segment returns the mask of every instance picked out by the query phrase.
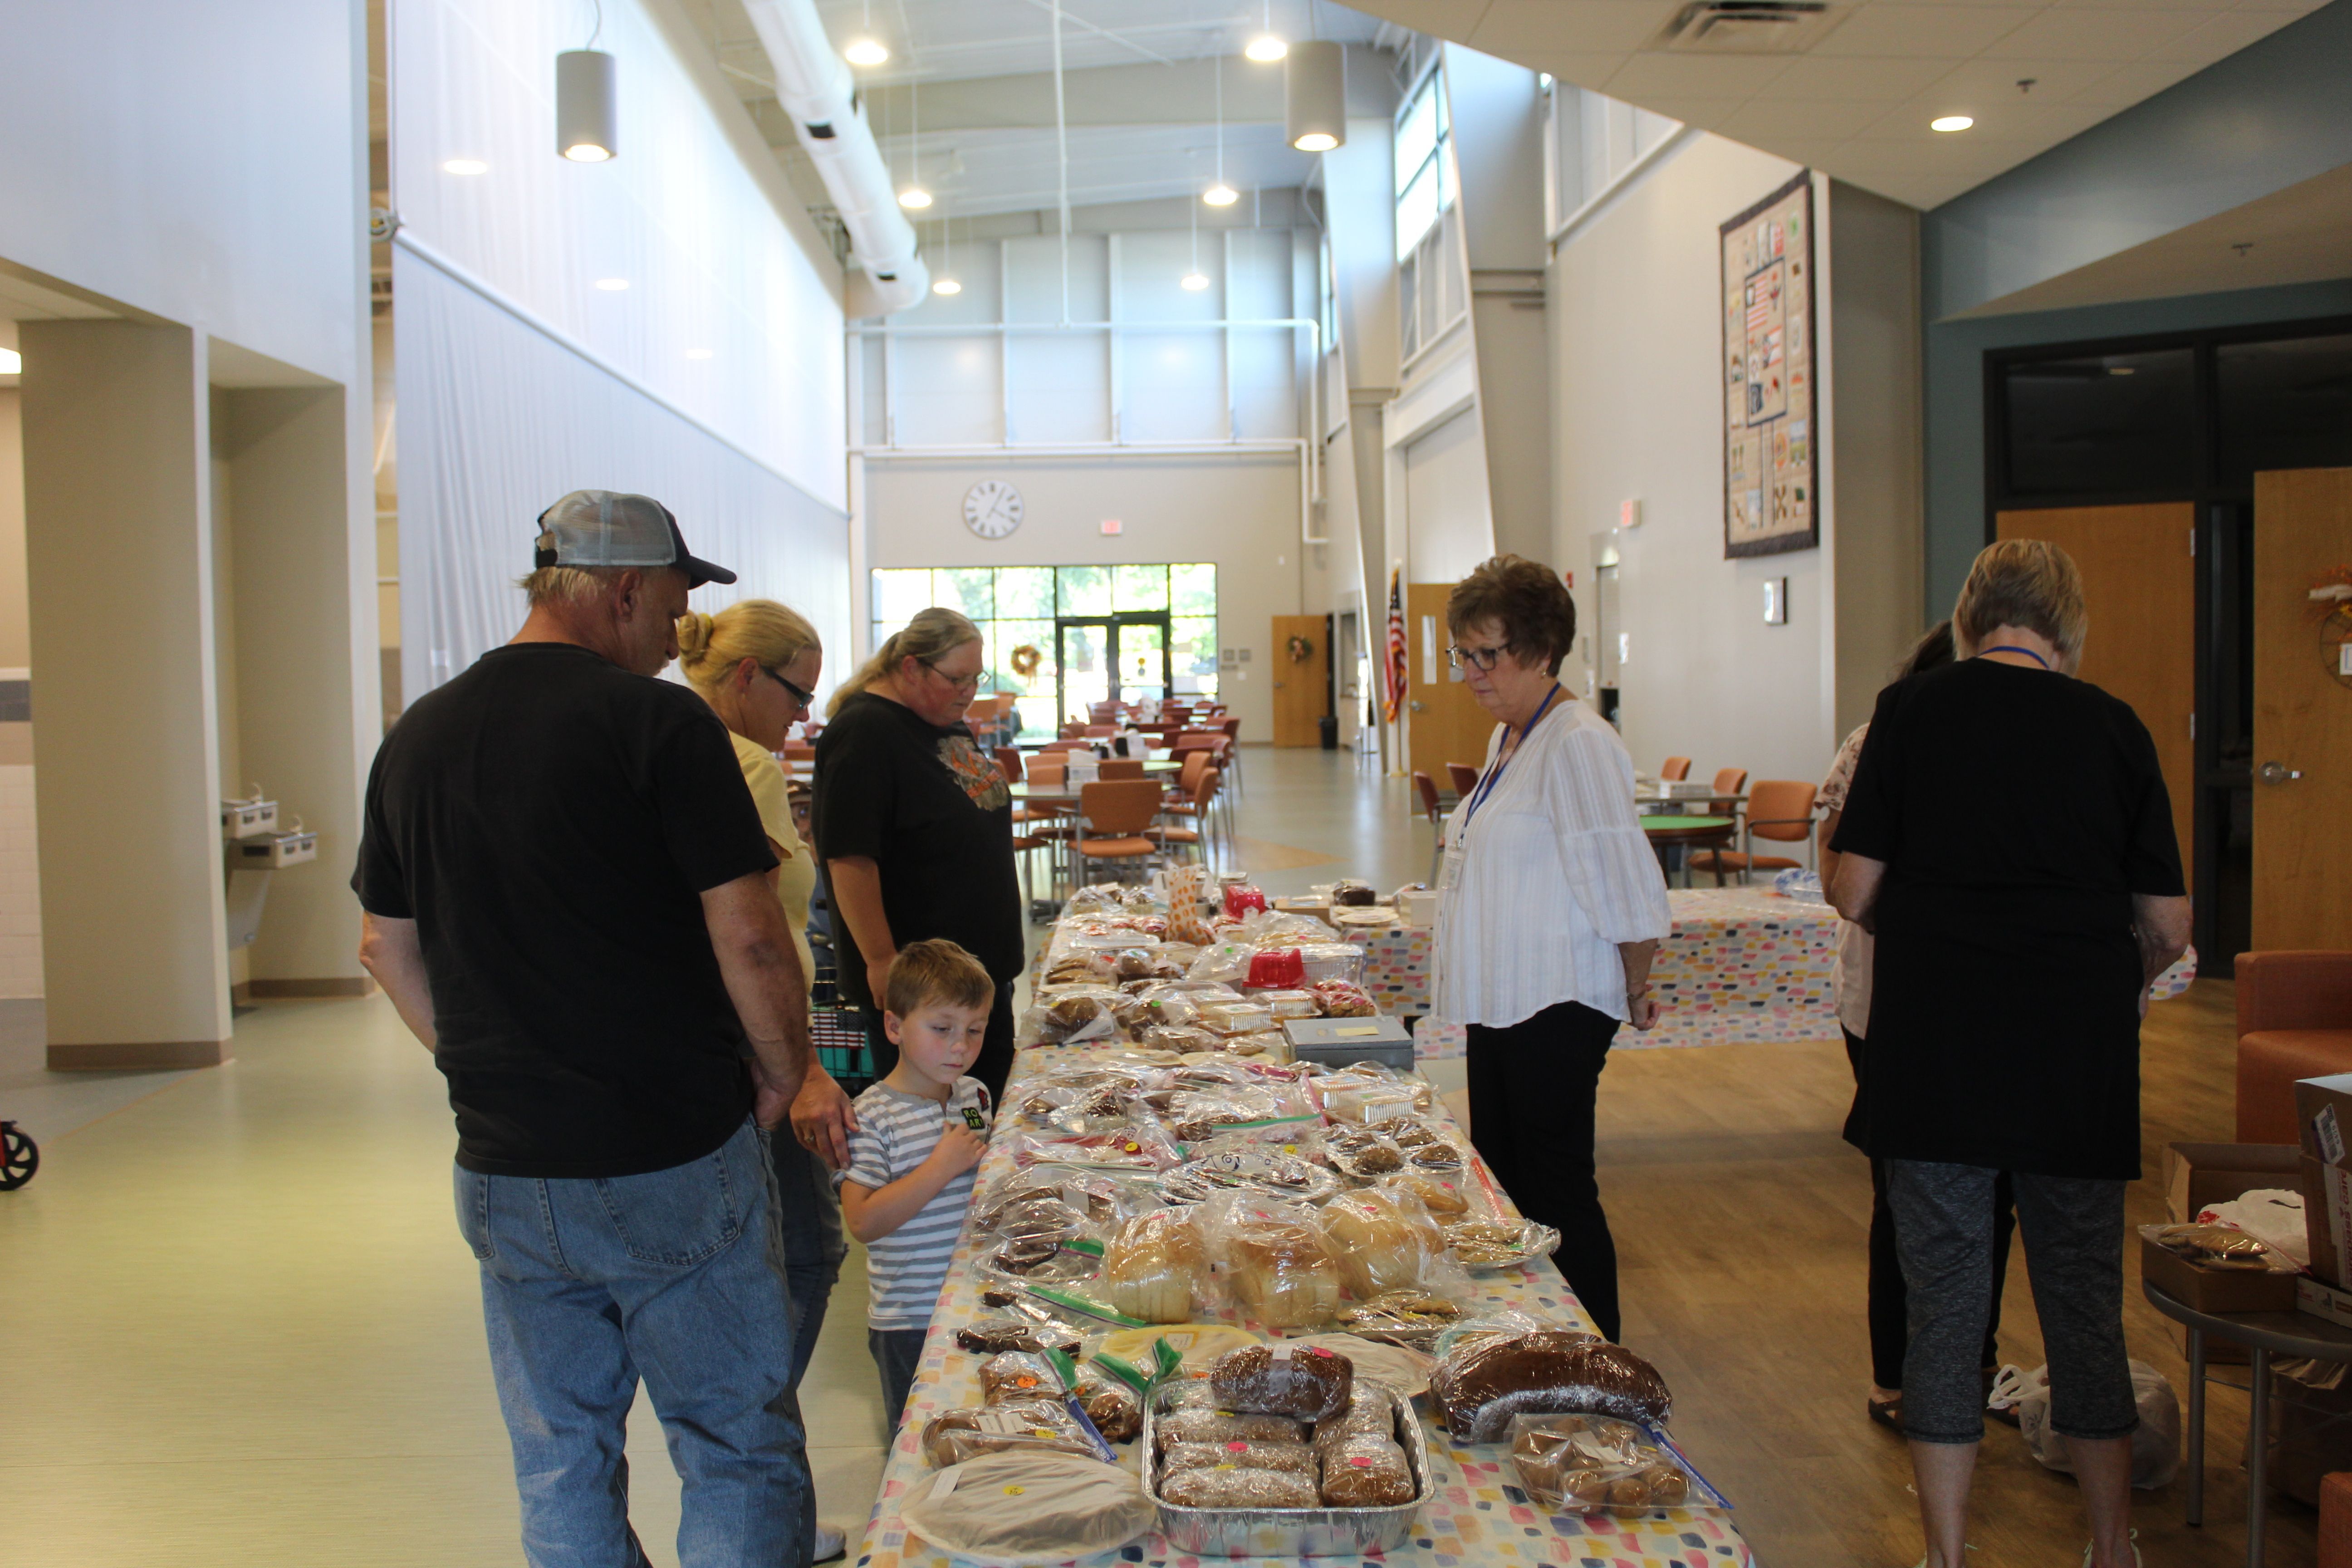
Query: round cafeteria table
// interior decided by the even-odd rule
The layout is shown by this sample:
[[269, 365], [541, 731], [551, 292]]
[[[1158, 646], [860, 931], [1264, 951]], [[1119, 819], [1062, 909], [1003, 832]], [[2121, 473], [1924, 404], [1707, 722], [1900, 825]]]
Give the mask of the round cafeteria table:
[[2210, 1336], [2248, 1347], [2252, 1352], [2250, 1432], [2255, 1435], [2247, 1446], [2248, 1514], [2246, 1563], [2249, 1568], [2260, 1568], [2263, 1562], [2271, 1360], [2275, 1356], [2352, 1363], [2352, 1331], [2303, 1311], [2209, 1313], [2190, 1307], [2144, 1280], [2143, 1294], [2159, 1312], [2183, 1324], [2189, 1332], [2189, 1396], [2185, 1521], [2191, 1526], [2202, 1525], [2206, 1368], [2205, 1340]]
[[1727, 847], [1731, 842], [1736, 826], [1735, 819], [1726, 816], [1653, 815], [1635, 818], [1654, 848], [1660, 852], [1662, 867], [1667, 865], [1666, 853], [1671, 848], [1685, 870], [1685, 886], [1688, 886], [1687, 852], [1693, 847]]

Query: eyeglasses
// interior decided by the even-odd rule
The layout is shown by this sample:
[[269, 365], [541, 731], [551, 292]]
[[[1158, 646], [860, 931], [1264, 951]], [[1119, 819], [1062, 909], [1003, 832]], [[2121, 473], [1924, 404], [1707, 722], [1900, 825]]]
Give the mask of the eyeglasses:
[[982, 675], [978, 670], [966, 677], [953, 677], [940, 670], [933, 660], [924, 659], [919, 661], [933, 674], [957, 690], [970, 689], [976, 691]]
[[1508, 647], [1507, 644], [1496, 647], [1482, 648], [1467, 648], [1457, 646], [1450, 646], [1447, 650], [1447, 658], [1450, 668], [1460, 668], [1466, 658], [1483, 671], [1491, 672]]
[[814, 709], [814, 693], [763, 666], [761, 671], [783, 688], [803, 711]]

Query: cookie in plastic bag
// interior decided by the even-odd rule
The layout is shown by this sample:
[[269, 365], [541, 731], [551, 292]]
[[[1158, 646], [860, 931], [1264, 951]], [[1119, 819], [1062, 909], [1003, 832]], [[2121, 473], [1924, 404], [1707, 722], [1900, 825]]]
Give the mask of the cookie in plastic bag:
[[1134, 1475], [1114, 1465], [1066, 1454], [1005, 1452], [985, 1455], [944, 1469], [912, 1487], [901, 1513], [910, 1531], [944, 1551], [975, 1561], [1014, 1568], [1061, 1563], [1119, 1548], [1156, 1525], [1159, 1511]]

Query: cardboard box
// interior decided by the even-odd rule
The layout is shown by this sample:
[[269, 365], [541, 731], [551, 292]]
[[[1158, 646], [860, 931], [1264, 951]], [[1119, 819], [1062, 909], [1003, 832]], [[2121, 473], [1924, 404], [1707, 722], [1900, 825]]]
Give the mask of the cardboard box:
[[[2278, 1187], [2305, 1190], [2302, 1152], [2296, 1145], [2180, 1142], [2167, 1146], [2162, 1163], [2168, 1219], [2174, 1223], [2187, 1223], [2206, 1205], [2230, 1201], [2251, 1190]], [[2218, 1340], [2208, 1340], [2208, 1362], [2214, 1364], [2246, 1364], [2252, 1360], [2246, 1348]], [[2156, 1279], [2158, 1287], [2184, 1300], [2191, 1300], [2146, 1268], [2144, 1249], [2144, 1276]], [[2187, 1330], [2177, 1324], [2172, 1327], [2176, 1345], [2186, 1355]], [[2289, 1310], [2283, 1305], [2261, 1310]]]
[[2297, 1304], [2296, 1274], [2264, 1270], [2207, 1268], [2179, 1257], [2144, 1235], [2141, 1238], [2142, 1276], [2148, 1284], [2197, 1310], [2220, 1313], [2293, 1310]]
[[2295, 1306], [2298, 1310], [2313, 1315], [2341, 1327], [2352, 1328], [2352, 1292], [2346, 1291], [2307, 1276], [2296, 1278]]
[[2347, 1260], [2352, 1258], [2352, 1153], [2347, 1153], [2347, 1141], [2352, 1141], [2352, 1073], [2300, 1080], [2294, 1085], [2298, 1128], [2305, 1173], [2305, 1213], [2313, 1273], [2332, 1286], [2352, 1284], [2346, 1272]]

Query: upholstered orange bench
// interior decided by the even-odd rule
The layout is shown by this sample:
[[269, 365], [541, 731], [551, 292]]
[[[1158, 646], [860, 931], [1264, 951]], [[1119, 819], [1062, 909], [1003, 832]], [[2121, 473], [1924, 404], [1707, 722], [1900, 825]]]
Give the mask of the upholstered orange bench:
[[2299, 1142], [2293, 1085], [2298, 1079], [2352, 1071], [2352, 951], [2282, 951], [2239, 955], [2236, 963], [2237, 1050], [2236, 1137], [2242, 1142], [2286, 1143]]
[[2352, 1568], [2352, 1472], [2333, 1472], [2321, 1479], [2317, 1543], [2316, 1568]]

